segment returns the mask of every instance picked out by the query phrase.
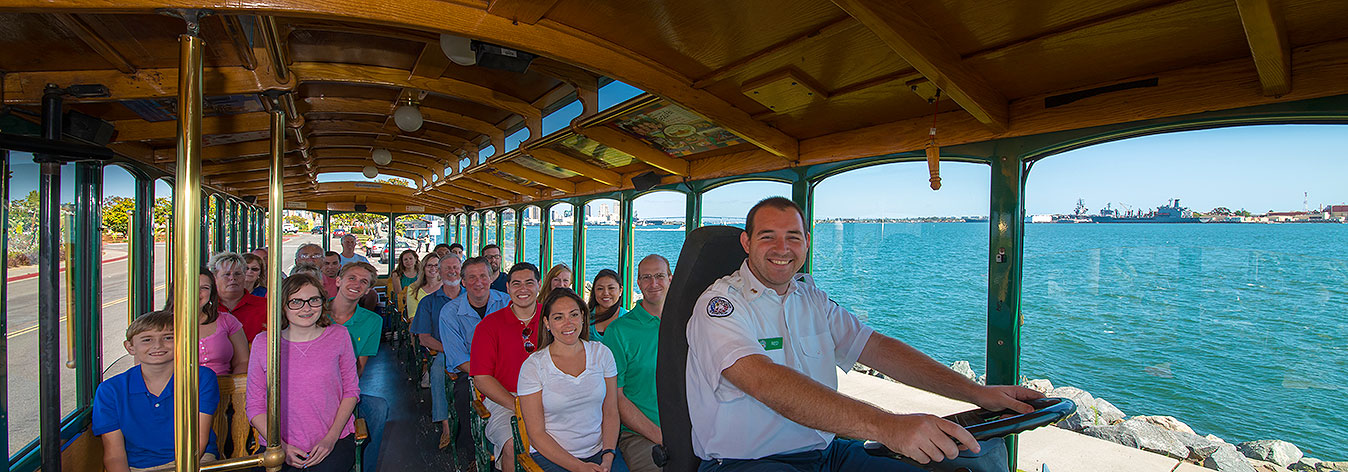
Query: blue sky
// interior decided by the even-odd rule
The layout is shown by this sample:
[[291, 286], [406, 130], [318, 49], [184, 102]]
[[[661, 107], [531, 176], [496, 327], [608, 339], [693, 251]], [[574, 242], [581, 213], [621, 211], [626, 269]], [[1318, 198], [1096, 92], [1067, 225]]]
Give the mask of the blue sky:
[[[1301, 210], [1304, 195], [1311, 207], [1348, 203], [1348, 129], [1341, 125], [1262, 125], [1173, 133], [1105, 143], [1047, 158], [1034, 165], [1027, 180], [1026, 209], [1028, 214], [1069, 213], [1079, 197], [1093, 213], [1109, 202], [1116, 208], [1151, 209], [1175, 197], [1192, 210], [1207, 211], [1219, 206], [1259, 213], [1271, 210]], [[821, 218], [865, 217], [977, 216], [987, 214], [989, 169], [986, 165], [942, 162], [942, 190], [929, 190], [925, 162], [876, 165], [832, 177], [816, 187], [816, 215]], [[771, 195], [790, 195], [788, 185], [769, 182], [745, 182], [714, 189], [704, 197], [704, 216], [742, 216], [755, 201]], [[644, 217], [681, 217], [685, 212], [684, 196], [670, 192], [657, 192], [636, 200], [637, 215]], [[14, 154], [11, 195], [14, 199], [37, 187], [37, 168], [26, 154]], [[640, 90], [620, 82], [613, 82], [600, 89], [600, 106], [603, 110], [640, 94]], [[543, 119], [544, 134], [566, 127], [580, 112], [579, 103], [571, 103]], [[106, 195], [130, 195], [132, 182], [126, 173], [111, 169], [105, 176]], [[320, 181], [368, 180], [358, 173], [321, 174]], [[507, 148], [514, 149], [528, 134], [523, 129], [507, 138]], [[70, 200], [70, 166], [66, 166], [63, 197]], [[485, 157], [495, 151], [489, 147], [481, 151]]]

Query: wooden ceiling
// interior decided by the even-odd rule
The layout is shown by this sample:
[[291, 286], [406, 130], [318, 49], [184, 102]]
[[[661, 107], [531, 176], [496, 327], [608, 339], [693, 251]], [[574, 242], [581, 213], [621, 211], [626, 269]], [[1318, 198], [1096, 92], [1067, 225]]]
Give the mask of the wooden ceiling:
[[[181, 20], [155, 12], [165, 8], [210, 10], [199, 31], [206, 43], [204, 88], [209, 100], [203, 170], [208, 183], [238, 195], [265, 198], [270, 103], [259, 95], [266, 90], [288, 92], [280, 105], [288, 114], [286, 198], [298, 207], [344, 209], [360, 204], [372, 210], [450, 212], [632, 188], [631, 178], [652, 171], [666, 182], [727, 176], [910, 151], [923, 147], [934, 109], [929, 99], [940, 88], [940, 142], [950, 145], [1348, 93], [1348, 3], [1340, 0], [909, 0], [622, 0], [119, 0], [6, 0], [0, 7], [4, 104], [35, 110], [45, 84], [102, 83], [114, 97], [75, 102], [70, 108], [110, 121], [119, 130], [110, 147], [127, 157], [172, 170], [178, 36], [186, 30]], [[523, 74], [451, 63], [439, 47], [442, 32], [539, 54]], [[395, 157], [379, 172], [411, 181], [415, 188], [365, 183], [319, 183], [320, 173], [361, 171], [374, 148], [387, 148]], [[650, 92], [607, 111], [598, 109], [597, 90], [611, 78]], [[542, 117], [577, 99], [584, 106], [570, 127], [543, 136]], [[426, 123], [416, 132], [402, 132], [390, 116], [398, 103], [417, 101]], [[1050, 107], [1045, 98], [1140, 80], [1146, 83]], [[529, 136], [519, 149], [506, 152], [506, 137], [517, 132]], [[495, 153], [478, 161], [478, 152], [490, 146]]]

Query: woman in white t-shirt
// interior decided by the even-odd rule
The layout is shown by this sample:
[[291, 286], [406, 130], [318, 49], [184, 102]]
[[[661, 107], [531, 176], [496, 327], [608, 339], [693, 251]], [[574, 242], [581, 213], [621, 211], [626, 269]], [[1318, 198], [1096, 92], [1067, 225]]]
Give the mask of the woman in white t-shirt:
[[616, 365], [611, 351], [601, 343], [589, 340], [588, 315], [583, 299], [570, 289], [561, 288], [553, 290], [540, 309], [545, 316], [539, 317], [539, 347], [525, 360], [520, 371], [517, 389], [518, 399], [529, 439], [531, 457], [545, 471], [627, 472], [628, 468], [616, 448], [619, 424], [616, 394]]

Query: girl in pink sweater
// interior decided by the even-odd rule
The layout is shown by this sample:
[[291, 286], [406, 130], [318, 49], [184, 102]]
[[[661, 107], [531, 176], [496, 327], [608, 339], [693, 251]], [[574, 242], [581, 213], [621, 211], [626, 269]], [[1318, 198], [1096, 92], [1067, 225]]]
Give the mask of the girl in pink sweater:
[[[277, 395], [281, 443], [286, 460], [283, 470], [302, 469], [318, 472], [350, 471], [355, 459], [354, 422], [352, 414], [360, 396], [353, 347], [347, 330], [342, 325], [332, 325], [323, 308], [327, 296], [320, 281], [307, 274], [297, 274], [284, 279], [280, 296], [285, 314], [281, 324], [280, 361], [280, 386]], [[252, 425], [265, 438], [267, 434], [266, 407], [266, 331], [253, 340], [249, 361], [246, 411]]]

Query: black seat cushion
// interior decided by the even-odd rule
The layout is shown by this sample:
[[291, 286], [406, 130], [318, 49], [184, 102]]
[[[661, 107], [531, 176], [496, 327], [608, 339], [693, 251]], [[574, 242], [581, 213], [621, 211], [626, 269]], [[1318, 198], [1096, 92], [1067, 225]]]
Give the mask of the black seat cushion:
[[695, 229], [687, 238], [680, 253], [676, 270], [666, 296], [660, 327], [656, 380], [660, 421], [668, 462], [664, 468], [664, 472], [690, 472], [696, 470], [701, 461], [694, 455], [691, 441], [691, 423], [688, 411], [685, 370], [688, 350], [686, 327], [698, 298], [715, 281], [738, 270], [746, 255], [740, 243], [741, 228], [727, 226], [709, 226]]

